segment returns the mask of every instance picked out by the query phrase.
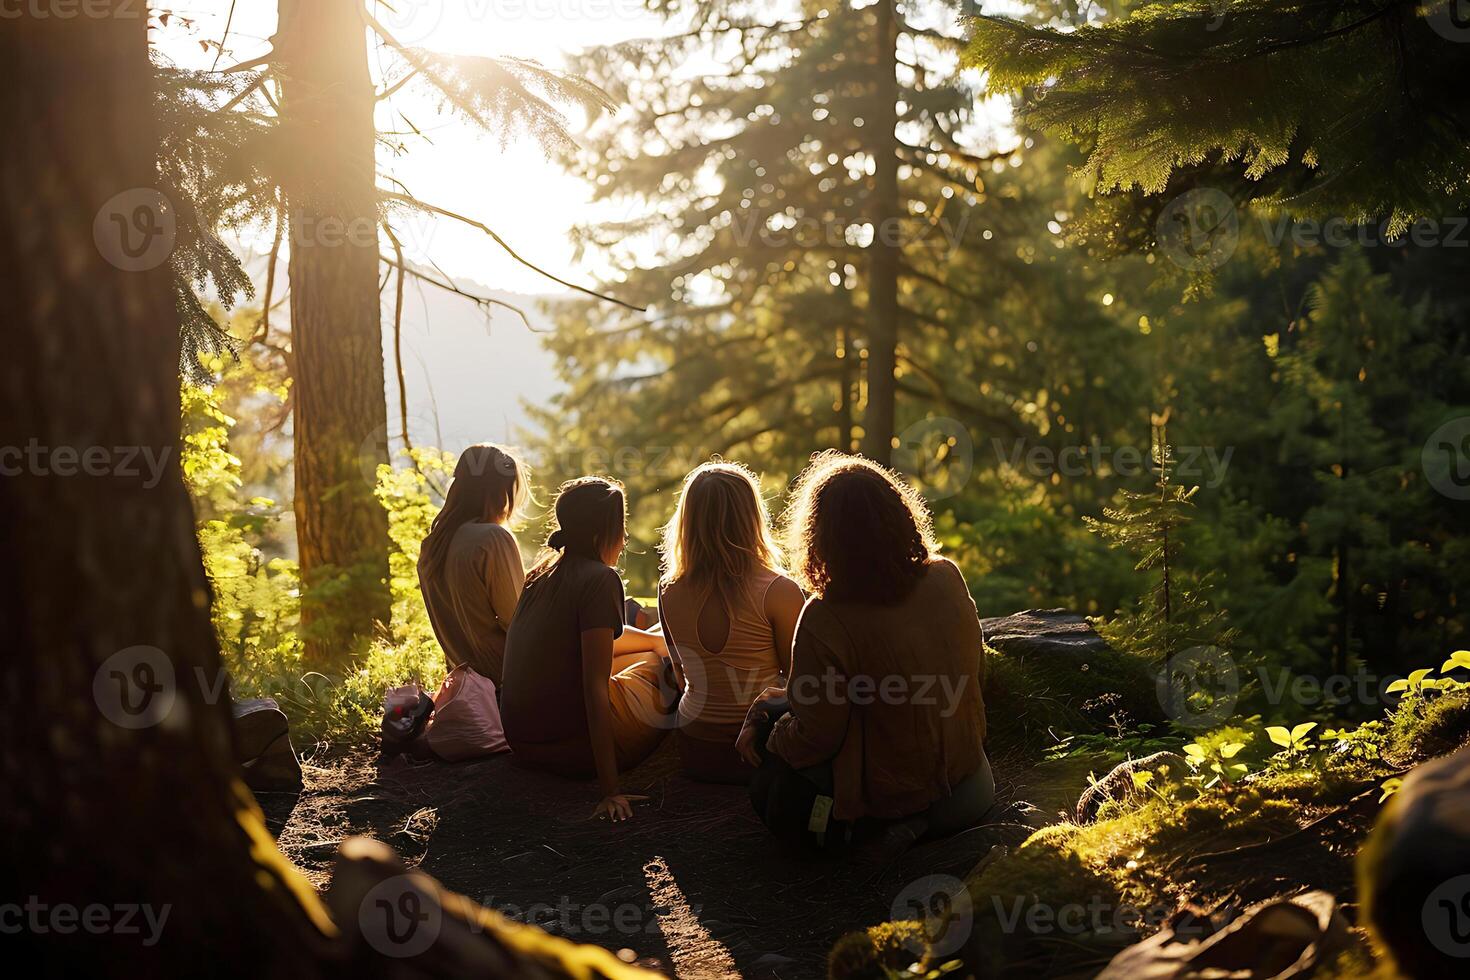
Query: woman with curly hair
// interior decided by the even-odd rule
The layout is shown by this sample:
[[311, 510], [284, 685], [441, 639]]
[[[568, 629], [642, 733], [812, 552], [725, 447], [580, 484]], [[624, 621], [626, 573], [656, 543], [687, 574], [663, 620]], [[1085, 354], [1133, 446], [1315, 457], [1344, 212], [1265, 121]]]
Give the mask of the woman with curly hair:
[[799, 619], [787, 689], [766, 691], [752, 707], [736, 744], [744, 759], [760, 766], [750, 788], [756, 810], [776, 835], [833, 851], [882, 832], [904, 844], [925, 835], [945, 835], [977, 823], [994, 802], [993, 779], [984, 749], [983, 640], [976, 606], [956, 565], [938, 555], [927, 506], [912, 488], [875, 462], [830, 451], [816, 457], [795, 484], [785, 520], [792, 574], [810, 596]]
[[699, 781], [746, 784], [755, 771], [735, 751], [735, 742], [752, 699], [767, 687], [780, 686], [790, 665], [792, 640], [804, 599], [798, 586], [784, 572], [757, 476], [739, 462], [711, 461], [696, 468], [685, 479], [674, 515], [664, 531], [659, 610], [682, 692], [677, 714], [677, 741], [684, 773]]

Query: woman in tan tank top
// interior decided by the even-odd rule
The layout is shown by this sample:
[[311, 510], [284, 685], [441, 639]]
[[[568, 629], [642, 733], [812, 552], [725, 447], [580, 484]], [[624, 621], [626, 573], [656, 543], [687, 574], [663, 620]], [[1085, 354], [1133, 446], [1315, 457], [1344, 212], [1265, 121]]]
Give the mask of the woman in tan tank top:
[[790, 663], [792, 640], [804, 599], [799, 588], [783, 571], [756, 475], [744, 465], [717, 461], [700, 466], [686, 477], [674, 516], [664, 531], [660, 616], [682, 693], [675, 722], [683, 770], [694, 779], [744, 784], [755, 771], [737, 755], [734, 745], [749, 707], [765, 688], [783, 686]]

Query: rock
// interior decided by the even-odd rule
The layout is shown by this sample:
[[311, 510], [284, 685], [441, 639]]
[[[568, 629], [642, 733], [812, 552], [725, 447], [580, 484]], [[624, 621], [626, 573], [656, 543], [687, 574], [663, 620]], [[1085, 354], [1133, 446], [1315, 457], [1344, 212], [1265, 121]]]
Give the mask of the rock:
[[1183, 757], [1173, 752], [1161, 751], [1148, 756], [1123, 762], [1118, 765], [1105, 776], [1087, 788], [1079, 799], [1074, 816], [1077, 823], [1082, 824], [1093, 822], [1104, 803], [1129, 799], [1140, 792], [1133, 778], [1136, 773], [1155, 772], [1163, 767], [1170, 776], [1181, 777], [1190, 770], [1188, 764]]
[[1064, 656], [1083, 662], [1112, 652], [1106, 642], [1083, 616], [1059, 608], [1042, 610], [1027, 610], [1007, 616], [981, 620], [985, 641], [992, 650], [1008, 656], [1022, 657], [1033, 654], [1043, 656]]
[[289, 740], [289, 721], [272, 698], [240, 700], [232, 705], [236, 738], [236, 758], [241, 767], [244, 780], [251, 789], [257, 791], [297, 790], [302, 784], [301, 767]]
[[1463, 976], [1470, 952], [1470, 747], [1423, 764], [1404, 777], [1358, 855], [1358, 878], [1362, 915], [1375, 939], [1390, 952], [1400, 975], [1417, 978]]
[[1265, 980], [1311, 977], [1318, 968], [1327, 966], [1350, 944], [1349, 927], [1333, 896], [1323, 891], [1313, 891], [1260, 903], [1220, 923], [1188, 915], [1116, 955], [1096, 980], [1172, 980], [1179, 977], [1247, 977]]
[[1083, 616], [1060, 609], [1023, 611], [1009, 616], [981, 620], [988, 652], [983, 679], [990, 739], [1001, 747], [1034, 749], [1040, 744], [1050, 744], [1057, 733], [1100, 732], [1165, 720], [1153, 669], [1141, 658], [1112, 649]]

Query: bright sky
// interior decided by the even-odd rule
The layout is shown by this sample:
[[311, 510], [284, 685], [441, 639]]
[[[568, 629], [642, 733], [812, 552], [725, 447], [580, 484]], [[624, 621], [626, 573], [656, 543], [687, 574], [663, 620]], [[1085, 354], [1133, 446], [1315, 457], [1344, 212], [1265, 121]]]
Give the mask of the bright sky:
[[[379, 158], [384, 171], [406, 184], [419, 198], [486, 222], [525, 257], [573, 282], [591, 285], [602, 270], [592, 257], [574, 266], [567, 230], [596, 213], [589, 208], [590, 188], [549, 161], [533, 143], [521, 139], [502, 150], [496, 138], [479, 135], [463, 121], [436, 113], [431, 104], [408, 88], [384, 104], [379, 127], [404, 129], [398, 111], [405, 113], [433, 142], [410, 138], [408, 154], [392, 159]], [[642, 0], [394, 0], [376, 3], [375, 15], [401, 43], [453, 53], [533, 58], [550, 67], [563, 67], [565, 53], [597, 44], [663, 33], [662, 21], [647, 12]], [[514, 262], [482, 234], [451, 221], [424, 219], [399, 228], [411, 258], [431, 258], [451, 276], [469, 278], [493, 288], [532, 293], [560, 292], [561, 288]], [[177, 15], [155, 41], [172, 60], [187, 67], [209, 69], [215, 62], [214, 50], [202, 51], [200, 40], [218, 41], [223, 35], [231, 0], [180, 0], [155, 4]], [[239, 0], [220, 68], [265, 54], [275, 26], [275, 4], [264, 0]], [[571, 123], [583, 123], [573, 109]]]

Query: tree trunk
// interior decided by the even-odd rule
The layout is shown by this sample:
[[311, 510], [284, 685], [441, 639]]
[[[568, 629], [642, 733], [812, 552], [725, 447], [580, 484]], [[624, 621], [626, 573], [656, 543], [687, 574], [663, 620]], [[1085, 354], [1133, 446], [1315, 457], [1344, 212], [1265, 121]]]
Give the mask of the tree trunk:
[[835, 422], [837, 431], [836, 448], [845, 453], [853, 452], [853, 422], [852, 395], [854, 351], [849, 328], [844, 324], [838, 328], [837, 343], [840, 354], [839, 363], [837, 398], [835, 404]]
[[376, 466], [388, 460], [384, 357], [378, 284], [379, 250], [375, 158], [374, 96], [359, 0], [280, 0], [274, 62], [282, 75], [283, 183], [291, 230], [289, 259], [296, 528], [303, 584], [302, 633], [309, 661], [319, 664], [341, 663], [353, 640], [390, 618], [391, 602], [387, 582], [390, 545], [386, 514], [373, 495]]
[[[0, 772], [7, 796], [0, 811], [0, 854], [6, 874], [5, 948], [11, 963], [40, 965], [45, 975], [307, 977], [647, 978], [603, 949], [578, 946], [497, 916], [443, 890], [422, 873], [405, 874], [386, 845], [357, 839], [344, 844], [331, 891], [332, 918], [310, 884], [278, 851], [235, 767], [228, 691], [209, 617], [210, 597], [179, 462], [179, 328], [169, 267], [172, 210], [155, 190], [153, 98], [143, 6], [135, 2], [90, 0], [86, 16], [59, 18], [38, 4], [8, 20], [0, 36], [0, 122], [9, 138], [0, 144], [0, 260], [13, 274], [0, 298], [9, 344], [0, 374], [0, 560], [20, 575], [0, 596], [8, 640], [0, 650]], [[383, 917], [412, 907], [414, 919]]]
[[890, 461], [895, 428], [896, 368], [899, 311], [898, 292], [901, 241], [900, 206], [896, 137], [898, 88], [896, 58], [897, 30], [895, 0], [880, 0], [875, 6], [875, 89], [869, 124], [874, 135], [875, 174], [869, 212], [875, 235], [869, 247], [867, 401], [864, 422], [864, 454], [884, 464]]
[[120, 2], [65, 19], [28, 7], [0, 31], [0, 96], [7, 139], [0, 144], [0, 205], [6, 218], [0, 260], [11, 273], [0, 300], [9, 340], [0, 392], [5, 446], [25, 448], [25, 456], [8, 458], [0, 489], [0, 549], [19, 579], [0, 592], [7, 633], [0, 684], [7, 708], [0, 723], [0, 756], [7, 798], [0, 814], [9, 900], [29, 904], [19, 943], [38, 952], [53, 975], [187, 975], [210, 963], [282, 978], [316, 971], [307, 953], [321, 937], [305, 910], [321, 907], [299, 875], [276, 854], [252, 801], [235, 777], [228, 700], [208, 613], [209, 596], [179, 465], [179, 330], [168, 263], [173, 213], [156, 193], [151, 75], [143, 4]]

